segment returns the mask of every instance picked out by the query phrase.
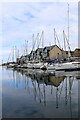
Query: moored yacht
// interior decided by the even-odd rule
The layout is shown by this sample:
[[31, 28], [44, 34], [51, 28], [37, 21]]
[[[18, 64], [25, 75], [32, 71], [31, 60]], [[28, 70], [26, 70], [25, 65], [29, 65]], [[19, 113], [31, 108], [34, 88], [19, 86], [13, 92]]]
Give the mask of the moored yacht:
[[27, 68], [32, 69], [34, 68], [33, 63], [27, 63]]
[[14, 63], [9, 63], [7, 66], [7, 68], [13, 68], [18, 64], [16, 63], [12, 62]]
[[39, 63], [34, 63], [33, 66], [34, 69], [40, 69], [40, 67], [45, 63], [41, 62], [37, 62]]
[[74, 62], [76, 61], [72, 62], [69, 62], [56, 64], [55, 66], [55, 70], [58, 71], [63, 70], [67, 71], [68, 69], [68, 71], [73, 70], [80, 70], [80, 62]]
[[61, 71], [59, 70], [64, 71], [68, 71], [73, 70], [71, 71], [76, 70], [80, 70], [80, 62], [79, 62], [73, 61], [75, 62], [71, 62], [59, 63], [46, 64], [42, 66], [41, 65], [41, 69], [52, 70], [56, 71], [54, 70], [59, 71]]
[[65, 63], [56, 63], [49, 65], [46, 66], [46, 69], [48, 70], [52, 70], [61, 71], [59, 70], [64, 71], [77, 70], [80, 70], [80, 62], [67, 62]]

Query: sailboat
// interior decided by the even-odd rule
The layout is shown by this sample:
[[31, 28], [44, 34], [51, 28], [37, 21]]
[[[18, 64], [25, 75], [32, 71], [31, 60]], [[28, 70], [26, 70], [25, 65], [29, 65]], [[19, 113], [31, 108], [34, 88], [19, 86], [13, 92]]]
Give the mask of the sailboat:
[[[71, 62], [71, 52], [70, 54], [71, 51], [69, 43], [69, 3], [68, 6], [68, 38], [67, 38], [65, 33], [63, 30], [64, 44], [65, 50], [66, 52], [66, 47], [65, 42], [67, 42], [68, 48], [69, 48], [68, 55], [68, 61], [60, 63], [47, 64], [47, 65], [41, 67], [41, 69], [44, 69], [58, 71], [69, 71], [73, 70], [71, 71], [76, 70], [80, 70], [80, 63], [78, 60], [77, 62], [75, 61]], [[54, 39], [55, 37], [55, 28], [54, 30]], [[65, 40], [66, 40], [67, 41], [65, 41]]]
[[[46, 70], [54, 70], [55, 72], [56, 65], [60, 64], [58, 63], [44, 63], [43, 66], [40, 67], [41, 69]], [[60, 50], [61, 48], [61, 46], [56, 32], [55, 27], [54, 30], [54, 36], [55, 46], [56, 44], [56, 39], [58, 43], [59, 45]]]
[[33, 66], [34, 69], [40, 69], [40, 68], [43, 64], [43, 62], [37, 62], [39, 63], [34, 63]]
[[[72, 50], [70, 49], [69, 41], [67, 40], [70, 38], [67, 39], [67, 37], [65, 35], [64, 31], [63, 31], [63, 35], [64, 35], [64, 43], [65, 43], [65, 39], [66, 39], [68, 45], [69, 51], [68, 51], [68, 61], [63, 63], [58, 63], [58, 64], [55, 64], [55, 69], [56, 71], [65, 70], [65, 71], [71, 71], [71, 70], [73, 71], [73, 70], [80, 70], [80, 62], [79, 61], [71, 61], [71, 54], [70, 51]], [[66, 37], [66, 38], [65, 37]], [[66, 50], [65, 50], [66, 51]]]
[[[59, 63], [48, 64], [45, 66], [47, 70], [53, 70], [56, 71], [54, 70], [59, 71], [69, 71], [80, 70], [80, 62], [78, 61], [71, 61], [71, 56], [70, 51], [69, 49], [68, 57], [68, 61]], [[67, 42], [69, 41], [67, 40], [66, 38]], [[70, 45], [69, 48], [70, 50]], [[63, 32], [64, 34], [64, 31]], [[69, 46], [69, 43], [68, 44]]]
[[12, 53], [12, 62], [8, 62], [7, 63], [7, 68], [12, 68], [16, 66], [16, 62], [14, 62], [14, 47], [13, 47], [8, 59], [8, 61], [10, 61], [9, 60], [11, 56]]
[[[34, 42], [34, 35], [33, 38], [33, 47], [32, 51], [35, 51], [35, 45], [36, 41], [37, 43], [37, 49], [42, 49], [42, 53], [43, 51], [43, 46], [44, 36], [44, 32], [43, 30], [39, 39], [39, 32], [37, 35], [37, 42], [36, 40]], [[27, 64], [27, 67], [30, 68], [36, 69], [40, 69], [40, 68], [43, 64], [43, 62], [41, 60], [37, 61], [33, 60], [33, 62], [29, 64]], [[41, 40], [42, 38], [42, 48], [39, 48]]]
[[[79, 61], [73, 61], [73, 62], [71, 62], [71, 52], [70, 51], [72, 50], [70, 49], [70, 45], [69, 45], [69, 4], [68, 4], [68, 38], [66, 36], [65, 32], [63, 31], [63, 37], [64, 37], [64, 46], [65, 46], [65, 51], [66, 51], [66, 45], [65, 45], [65, 42], [67, 42], [68, 45], [69, 51], [68, 51], [68, 58], [69, 58], [69, 61], [66, 62], [64, 63], [59, 63], [59, 64], [56, 64], [56, 66], [55, 69], [56, 71], [65, 70], [66, 71], [80, 70], [80, 62]], [[66, 40], [66, 41], [65, 41]]]

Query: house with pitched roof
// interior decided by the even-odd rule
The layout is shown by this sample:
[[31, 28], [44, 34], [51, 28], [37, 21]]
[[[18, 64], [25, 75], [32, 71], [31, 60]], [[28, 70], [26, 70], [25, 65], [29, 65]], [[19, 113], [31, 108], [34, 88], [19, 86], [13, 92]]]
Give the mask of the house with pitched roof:
[[49, 52], [53, 46], [46, 46], [45, 48], [44, 46], [43, 53], [43, 60], [49, 59]]
[[29, 60], [34, 60], [34, 57], [35, 51], [31, 51], [29, 55]]
[[51, 50], [49, 52], [49, 59], [52, 59], [50, 60], [55, 59], [61, 59], [67, 56], [66, 52], [62, 49], [60, 49], [57, 45], [53, 45], [51, 48]]
[[35, 54], [35, 58], [38, 60], [42, 60], [43, 56], [43, 48], [38, 48], [37, 50], [36, 48]]

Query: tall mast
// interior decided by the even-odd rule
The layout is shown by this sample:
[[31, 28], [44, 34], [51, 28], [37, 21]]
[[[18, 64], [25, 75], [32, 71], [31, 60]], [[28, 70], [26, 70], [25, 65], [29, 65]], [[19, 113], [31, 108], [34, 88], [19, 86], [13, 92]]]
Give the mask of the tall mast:
[[55, 45], [57, 45], [56, 42], [58, 42], [59, 46], [60, 50], [61, 48], [61, 47], [58, 37], [57, 33], [54, 27], [54, 39]]
[[64, 31], [63, 29], [63, 33], [64, 45], [64, 49], [66, 52], [66, 46], [65, 35]]
[[25, 39], [25, 55], [28, 55], [28, 40], [26, 41]]
[[32, 51], [34, 51], [34, 33], [32, 36]]
[[39, 32], [38, 34], [37, 32], [37, 37], [35, 42], [37, 43], [37, 50], [39, 48], [40, 44]]
[[27, 41], [27, 56], [28, 54], [28, 39]]
[[43, 60], [43, 55], [44, 51], [43, 53], [44, 43], [44, 31], [42, 31], [42, 58]]
[[54, 30], [54, 42], [56, 46], [56, 42], [55, 31], [55, 27]]
[[2, 61], [2, 66], [3, 64], [3, 59]]
[[8, 63], [12, 53], [12, 51], [11, 51], [8, 58], [7, 63]]
[[[70, 46], [67, 36], [63, 30], [64, 43], [64, 48], [66, 52], [66, 43], [67, 41], [68, 49], [69, 49], [68, 54], [70, 58], [71, 56], [71, 52], [70, 54], [71, 50]], [[66, 41], [65, 42], [65, 40], [66, 40]]]
[[25, 56], [27, 52], [26, 45], [26, 39], [25, 42], [25, 47], [24, 54]]
[[15, 59], [17, 59], [17, 47], [15, 45]]
[[12, 62], [14, 62], [14, 47], [13, 45], [12, 52]]
[[42, 49], [44, 46], [44, 31], [42, 31]]
[[68, 4], [68, 43], [69, 41], [69, 2]]
[[18, 56], [17, 56], [19, 59], [19, 48], [18, 50], [17, 53], [18, 51]]

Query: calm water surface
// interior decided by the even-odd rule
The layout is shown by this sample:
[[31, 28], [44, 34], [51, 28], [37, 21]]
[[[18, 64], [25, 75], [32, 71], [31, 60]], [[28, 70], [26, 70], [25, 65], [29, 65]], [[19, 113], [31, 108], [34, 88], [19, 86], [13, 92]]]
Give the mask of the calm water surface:
[[78, 116], [78, 82], [80, 79], [78, 72], [57, 72], [54, 76], [54, 73], [52, 72], [43, 71], [39, 70], [18, 70], [8, 69], [5, 67], [6, 68], [2, 68], [2, 117], [7, 118], [77, 118]]

